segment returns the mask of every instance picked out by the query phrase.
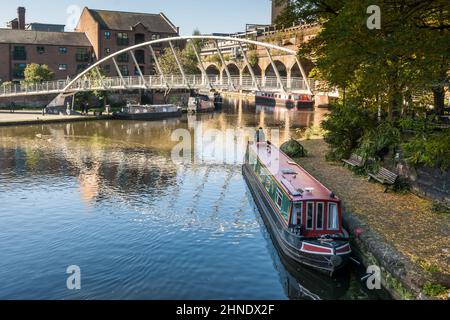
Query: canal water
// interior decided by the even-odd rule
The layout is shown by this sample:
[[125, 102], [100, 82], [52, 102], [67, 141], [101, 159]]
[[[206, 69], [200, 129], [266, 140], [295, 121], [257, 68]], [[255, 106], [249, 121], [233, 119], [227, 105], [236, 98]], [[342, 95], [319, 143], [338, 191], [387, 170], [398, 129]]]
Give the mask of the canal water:
[[[365, 289], [356, 271], [350, 270], [333, 279], [318, 274], [308, 269], [290, 265], [277, 252], [241, 175], [240, 148], [226, 161], [217, 161], [218, 156], [212, 152], [211, 139], [204, 138], [209, 132], [224, 133], [230, 130], [260, 127], [280, 130], [279, 137], [281, 142], [299, 134], [302, 129], [320, 124], [324, 112], [294, 111], [266, 109], [238, 101], [228, 101], [220, 112], [157, 122], [134, 122], [106, 121], [12, 127], [0, 128], [0, 299], [378, 299], [384, 296]], [[180, 142], [171, 138], [184, 133], [192, 133], [192, 161], [175, 161], [173, 150]], [[66, 286], [68, 266], [78, 266], [81, 271], [81, 290], [71, 291]], [[222, 152], [229, 154], [231, 149], [225, 142]]]

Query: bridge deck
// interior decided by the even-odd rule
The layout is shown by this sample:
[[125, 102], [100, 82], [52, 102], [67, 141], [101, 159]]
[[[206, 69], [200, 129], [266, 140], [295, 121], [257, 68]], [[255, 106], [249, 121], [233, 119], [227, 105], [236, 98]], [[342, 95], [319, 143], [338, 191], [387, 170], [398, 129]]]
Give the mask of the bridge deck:
[[[169, 76], [147, 76], [111, 77], [99, 79], [79, 79], [69, 88], [64, 90], [71, 80], [60, 80], [27, 85], [17, 85], [5, 86], [0, 89], [0, 97], [30, 96], [51, 94], [72, 93], [98, 90], [115, 91], [113, 90], [154, 89], [206, 89], [210, 88], [218, 90], [237, 91], [256, 91], [258, 86], [263, 91], [282, 91], [282, 87], [276, 77], [256, 77], [257, 83], [255, 83], [251, 76], [235, 76], [228, 79], [228, 77], [212, 76], [204, 77], [200, 75], [188, 75], [184, 78], [179, 75]], [[303, 78], [281, 78], [283, 85], [288, 92], [297, 93], [309, 93], [306, 84]], [[314, 80], [307, 79], [312, 89], [314, 86]]]

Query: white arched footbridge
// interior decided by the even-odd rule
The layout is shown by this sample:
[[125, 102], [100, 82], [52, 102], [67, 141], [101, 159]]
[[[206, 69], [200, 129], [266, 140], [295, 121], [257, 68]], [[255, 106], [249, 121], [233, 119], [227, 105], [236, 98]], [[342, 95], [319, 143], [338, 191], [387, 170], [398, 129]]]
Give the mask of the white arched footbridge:
[[[300, 93], [313, 95], [314, 81], [307, 78], [305, 71], [295, 51], [268, 43], [238, 38], [214, 36], [181, 36], [179, 37], [165, 38], [142, 43], [129, 47], [114, 53], [98, 61], [79, 74], [73, 80], [66, 80], [52, 81], [33, 84], [14, 84], [10, 86], [4, 86], [0, 88], [0, 97], [10, 97], [57, 94], [68, 96], [81, 92], [100, 90], [110, 91], [144, 89], [151, 90], [166, 89], [189, 89], [206, 90], [210, 89], [232, 91], [276, 91], [290, 93]], [[250, 75], [246, 76], [232, 76], [220, 47], [219, 41], [235, 42], [240, 48], [243, 60], [248, 68]], [[226, 77], [207, 74], [200, 53], [195, 41], [211, 41], [216, 45], [218, 55], [226, 73]], [[276, 76], [269, 77], [256, 75], [244, 49], [244, 44], [265, 48]], [[187, 45], [191, 45], [195, 52], [201, 74], [192, 75], [186, 73], [174, 47], [174, 43], [187, 40]], [[302, 75], [300, 78], [281, 77], [272, 55], [275, 50], [284, 54], [294, 56]], [[154, 51], [153, 46], [162, 43], [168, 43], [174, 56], [179, 71], [178, 75], [165, 74]], [[158, 75], [144, 75], [135, 56], [134, 50], [146, 47], [150, 49]], [[128, 53], [136, 67], [137, 75], [133, 76], [126, 76], [122, 74], [116, 59], [120, 54]], [[99, 67], [106, 63], [112, 63], [117, 73], [118, 77], [102, 77]], [[98, 77], [87, 76], [96, 73]]]

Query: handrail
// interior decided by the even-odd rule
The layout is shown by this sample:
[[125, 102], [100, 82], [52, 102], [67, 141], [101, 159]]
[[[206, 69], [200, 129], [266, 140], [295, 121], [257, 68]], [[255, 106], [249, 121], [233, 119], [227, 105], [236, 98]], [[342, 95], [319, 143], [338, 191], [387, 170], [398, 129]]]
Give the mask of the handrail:
[[[0, 91], [0, 97], [27, 95], [36, 95], [78, 92], [96, 90], [120, 90], [141, 88], [158, 89], [166, 87], [166, 81], [172, 88], [185, 88], [188, 86], [197, 89], [203, 89], [208, 88], [204, 76], [200, 75], [185, 75], [185, 77], [178, 75], [166, 76], [165, 82], [160, 75], [148, 76], [142, 76], [114, 77], [110, 77], [102, 78], [102, 81], [89, 79], [79, 79], [71, 85], [70, 90], [65, 90], [68, 84], [68, 80], [61, 80], [45, 82], [33, 84], [4, 86]], [[245, 90], [254, 91], [256, 87], [252, 76], [245, 76], [231, 75], [230, 80], [237, 90]], [[272, 76], [255, 76], [257, 83], [261, 88], [261, 90], [282, 90], [277, 78]], [[287, 77], [281, 77], [282, 83], [291, 91], [307, 91], [307, 86], [303, 78], [296, 77], [291, 78], [289, 82]], [[222, 89], [226, 89], [229, 85], [228, 78], [226, 75], [222, 77], [211, 74], [207, 74], [211, 88]], [[314, 88], [314, 80], [308, 78], [308, 84]]]

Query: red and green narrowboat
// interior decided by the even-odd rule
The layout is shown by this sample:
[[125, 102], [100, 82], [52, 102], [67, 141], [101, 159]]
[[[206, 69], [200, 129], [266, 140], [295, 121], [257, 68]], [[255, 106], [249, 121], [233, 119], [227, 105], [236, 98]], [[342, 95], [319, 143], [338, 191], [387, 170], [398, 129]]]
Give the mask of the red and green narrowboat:
[[247, 149], [243, 170], [243, 174], [265, 223], [273, 239], [284, 255], [298, 263], [314, 268], [331, 276], [346, 265], [351, 251], [348, 233], [342, 226], [342, 216], [341, 201], [328, 189], [280, 150], [269, 142], [250, 142]]

